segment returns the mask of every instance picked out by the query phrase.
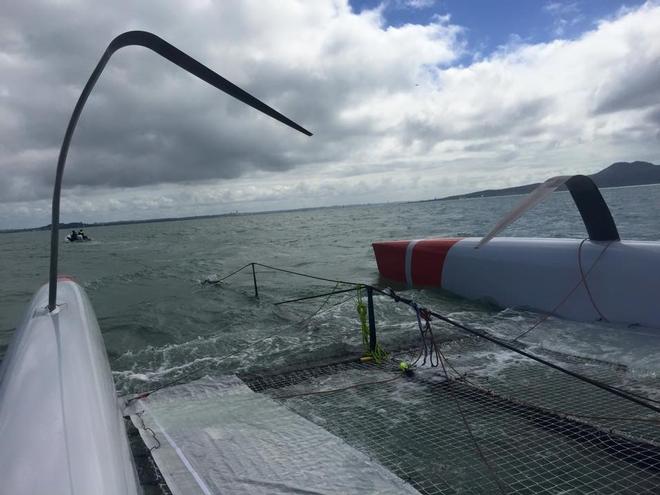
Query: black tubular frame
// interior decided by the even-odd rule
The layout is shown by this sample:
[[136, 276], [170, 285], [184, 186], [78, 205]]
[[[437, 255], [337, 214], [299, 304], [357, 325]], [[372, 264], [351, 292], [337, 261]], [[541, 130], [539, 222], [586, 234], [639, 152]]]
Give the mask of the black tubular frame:
[[574, 175], [566, 180], [565, 185], [569, 191], [579, 211], [587, 231], [590, 241], [618, 241], [620, 238], [616, 225], [609, 209], [599, 189], [590, 177], [582, 175]]
[[51, 238], [49, 284], [49, 299], [48, 308], [51, 312], [56, 308], [58, 252], [59, 243], [60, 197], [63, 173], [70, 143], [81, 112], [90, 94], [111, 56], [118, 50], [127, 46], [141, 46], [149, 49], [202, 80], [246, 104], [306, 135], [311, 137], [312, 133], [229, 81], [161, 38], [149, 32], [143, 31], [130, 31], [121, 34], [112, 40], [103, 54], [82, 91], [69, 121], [59, 154], [53, 195], [52, 208]]

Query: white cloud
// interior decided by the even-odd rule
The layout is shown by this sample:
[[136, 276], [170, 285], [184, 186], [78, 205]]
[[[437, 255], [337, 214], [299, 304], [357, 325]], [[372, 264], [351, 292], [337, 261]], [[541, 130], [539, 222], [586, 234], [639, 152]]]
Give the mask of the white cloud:
[[409, 7], [415, 9], [417, 9], [428, 8], [432, 6], [436, 3], [435, 0], [404, 0], [404, 4]]
[[543, 10], [550, 14], [553, 18], [553, 31], [556, 36], [561, 37], [565, 34], [566, 28], [577, 24], [585, 19], [584, 15], [581, 13], [580, 8], [577, 2], [572, 2], [550, 1], [543, 6]]
[[544, 10], [554, 15], [558, 15], [577, 14], [580, 10], [577, 2], [571, 2], [551, 1], [546, 3], [543, 7]]
[[173, 1], [112, 4], [50, 4], [31, 2], [10, 4], [0, 15], [0, 169], [5, 179], [0, 185], [0, 227], [48, 223], [47, 204], [59, 142], [76, 97], [108, 39], [128, 28], [151, 29], [315, 132], [313, 139], [305, 138], [232, 102], [140, 49], [127, 49], [113, 59], [88, 104], [73, 143], [65, 177], [63, 219], [101, 220], [264, 209], [436, 197], [476, 188], [506, 186], [568, 172], [590, 172], [616, 160], [658, 159], [660, 112], [660, 7], [650, 4], [600, 23], [577, 40], [559, 40], [537, 45], [513, 44], [469, 66], [452, 66], [466, 50], [460, 27], [441, 17], [426, 25], [385, 26], [380, 9], [355, 14], [346, 1], [258, 0], [214, 3]]

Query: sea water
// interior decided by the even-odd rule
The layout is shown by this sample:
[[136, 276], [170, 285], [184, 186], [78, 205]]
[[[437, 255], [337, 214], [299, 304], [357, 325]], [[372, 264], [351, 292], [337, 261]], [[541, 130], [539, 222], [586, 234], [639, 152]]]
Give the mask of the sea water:
[[[257, 268], [259, 299], [255, 298], [250, 268], [215, 286], [201, 284], [208, 278], [217, 279], [253, 261], [322, 277], [381, 285], [371, 245], [375, 241], [437, 237], [484, 235], [521, 197], [495, 197], [462, 200], [338, 207], [258, 214], [235, 215], [206, 219], [86, 228], [93, 242], [60, 244], [60, 272], [74, 276], [85, 288], [95, 308], [119, 391], [123, 393], [149, 389], [152, 385], [185, 376], [219, 375], [259, 367], [276, 367], [298, 359], [330, 357], [360, 350], [361, 340], [353, 293], [277, 306], [276, 302], [334, 290], [335, 284]], [[634, 374], [655, 374], [660, 368], [660, 331], [601, 323], [585, 324], [550, 318], [524, 338], [528, 344], [626, 364]], [[49, 232], [27, 232], [0, 235], [0, 358], [4, 352], [35, 290], [47, 281], [49, 257]], [[533, 325], [539, 317], [537, 313], [467, 301], [437, 290], [406, 291], [407, 295], [464, 323], [491, 330], [504, 337], [513, 337]], [[660, 240], [660, 185], [609, 189], [603, 191], [623, 239]], [[505, 230], [501, 235], [584, 238], [587, 234], [569, 194], [560, 191]], [[409, 309], [386, 299], [376, 298], [376, 320], [382, 345], [397, 348], [416, 338], [416, 319]], [[491, 373], [507, 365], [514, 357], [505, 354], [484, 356], [483, 371]]]

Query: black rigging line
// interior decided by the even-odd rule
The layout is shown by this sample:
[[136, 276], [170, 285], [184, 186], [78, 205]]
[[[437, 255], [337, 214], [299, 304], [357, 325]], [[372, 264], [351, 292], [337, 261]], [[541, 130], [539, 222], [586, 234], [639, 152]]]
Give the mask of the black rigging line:
[[[518, 348], [496, 337], [490, 335], [483, 331], [471, 328], [436, 312], [428, 310], [429, 314], [453, 326], [473, 335], [484, 339], [561, 372], [625, 399], [652, 410], [657, 413], [660, 413], [660, 408], [649, 403], [658, 401], [637, 395], [564, 368], [540, 357]], [[374, 287], [373, 290], [377, 292], [409, 306], [413, 308], [414, 301], [396, 294], [380, 289]]]
[[553, 363], [543, 358], [530, 353], [489, 334], [483, 330], [478, 330], [467, 326], [448, 317], [426, 308], [421, 308], [411, 299], [400, 296], [391, 289], [384, 290], [370, 285], [344, 281], [315, 276], [254, 262], [253, 264], [274, 270], [299, 276], [324, 281], [366, 287], [370, 287], [376, 292], [392, 299], [396, 302], [400, 302], [414, 309], [425, 309], [432, 316], [472, 335], [483, 339], [544, 365], [617, 396], [635, 403], [660, 414], [660, 408], [650, 403], [660, 404], [660, 401], [630, 392], [578, 373]]

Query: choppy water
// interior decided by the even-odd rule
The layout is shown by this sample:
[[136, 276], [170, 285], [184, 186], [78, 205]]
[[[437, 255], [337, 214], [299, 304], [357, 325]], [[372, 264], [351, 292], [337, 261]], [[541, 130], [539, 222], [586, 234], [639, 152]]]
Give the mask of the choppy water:
[[[94, 242], [61, 245], [60, 272], [74, 275], [86, 289], [96, 311], [119, 390], [124, 391], [146, 389], [153, 381], [166, 381], [189, 371], [214, 374], [262, 365], [275, 365], [306, 356], [329, 356], [360, 347], [353, 293], [345, 301], [337, 295], [315, 316], [305, 321], [324, 300], [274, 307], [273, 302], [331, 290], [332, 284], [259, 270], [260, 300], [253, 298], [251, 272], [242, 272], [221, 286], [204, 286], [199, 283], [208, 277], [227, 274], [252, 260], [330, 278], [377, 284], [378, 274], [371, 247], [372, 241], [440, 236], [482, 236], [519, 198], [507, 197], [441, 202], [342, 207], [278, 213], [231, 216], [201, 220], [91, 228], [86, 230]], [[644, 374], [660, 371], [660, 332], [598, 323], [586, 325], [551, 319], [528, 336], [530, 343], [628, 364], [633, 372]], [[0, 271], [0, 357], [4, 352], [14, 330], [35, 290], [47, 280], [49, 238], [46, 231], [0, 235]], [[603, 191], [624, 239], [660, 240], [660, 185], [611, 189]], [[533, 324], [539, 315], [467, 302], [438, 291], [414, 291], [415, 298], [468, 324], [491, 328], [503, 335], [515, 335]], [[585, 230], [568, 193], [558, 193], [507, 229], [505, 236], [585, 237]], [[414, 316], [404, 307], [377, 300], [377, 323], [384, 346], [415, 338]], [[484, 368], [501, 366], [501, 355], [485, 360]]]

